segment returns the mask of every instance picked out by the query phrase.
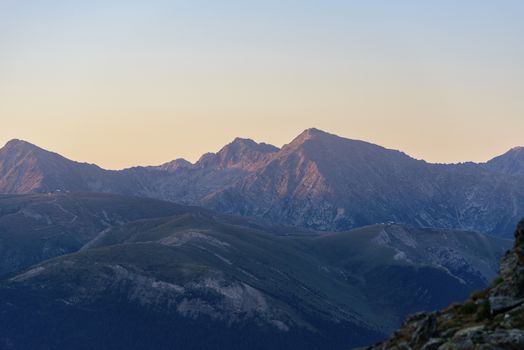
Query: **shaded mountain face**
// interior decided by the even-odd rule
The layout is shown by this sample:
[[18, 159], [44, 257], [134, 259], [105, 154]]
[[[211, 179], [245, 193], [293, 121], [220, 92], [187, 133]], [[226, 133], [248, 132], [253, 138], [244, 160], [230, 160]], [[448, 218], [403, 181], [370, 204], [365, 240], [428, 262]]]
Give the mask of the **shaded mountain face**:
[[0, 192], [11, 193], [43, 192], [56, 190], [106, 192], [155, 198], [190, 205], [198, 205], [226, 213], [261, 217], [281, 224], [294, 225], [319, 230], [345, 230], [375, 223], [392, 221], [423, 227], [439, 227], [479, 231], [510, 238], [513, 228], [524, 209], [524, 175], [520, 171], [522, 150], [516, 149], [485, 164], [468, 163], [451, 165], [431, 164], [410, 157], [403, 153], [361, 141], [345, 139], [316, 129], [308, 129], [281, 149], [246, 139], [236, 139], [217, 153], [207, 153], [195, 165], [181, 159], [156, 167], [137, 167], [120, 171], [106, 171], [95, 166], [77, 163], [20, 141], [10, 143], [0, 151]]
[[126, 197], [104, 194], [87, 193], [79, 194], [53, 193], [55, 194], [0, 195], [0, 278], [18, 272], [46, 259], [77, 251], [94, 239], [113, 227], [125, 224], [126, 222], [155, 217], [170, 216], [180, 212], [186, 213], [192, 209], [172, 203], [149, 199]]
[[[344, 349], [377, 341], [397, 327], [406, 314], [422, 310], [431, 310], [465, 298], [473, 290], [484, 287], [496, 274], [496, 263], [511, 242], [471, 232], [422, 229], [392, 224], [373, 225], [348, 232], [329, 233], [299, 230], [221, 214], [202, 209], [143, 199], [106, 195], [72, 194], [4, 197], [0, 204], [3, 213], [17, 222], [18, 233], [0, 230], [0, 237], [9, 237], [13, 240], [3, 253], [28, 251], [32, 256], [34, 247], [27, 248], [28, 242], [53, 240], [55, 246], [67, 246], [71, 240], [81, 241], [74, 252], [53, 258], [11, 274], [0, 283], [0, 341], [14, 349], [161, 349], [180, 348], [189, 349], [244, 348], [267, 349], [298, 347], [308, 349]], [[82, 222], [88, 232], [67, 230], [74, 222]], [[47, 225], [41, 217], [49, 219], [51, 227], [41, 232]], [[151, 216], [153, 212], [162, 213], [161, 217]]]
[[381, 343], [366, 349], [370, 350], [405, 349], [437, 349], [441, 350], [464, 349], [478, 350], [487, 349], [506, 349], [511, 350], [524, 348], [524, 220], [519, 223], [515, 235], [515, 241], [513, 249], [507, 252], [502, 260], [499, 276], [488, 289], [474, 293], [464, 304], [454, 304], [443, 310], [431, 313], [420, 313], [410, 316], [403, 325], [392, 337]]

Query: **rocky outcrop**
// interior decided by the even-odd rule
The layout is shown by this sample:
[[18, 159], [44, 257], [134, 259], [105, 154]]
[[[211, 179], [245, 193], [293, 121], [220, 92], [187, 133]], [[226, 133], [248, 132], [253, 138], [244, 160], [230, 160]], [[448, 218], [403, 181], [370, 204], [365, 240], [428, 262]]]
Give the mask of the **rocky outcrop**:
[[401, 328], [392, 335], [392, 337], [379, 344], [366, 348], [368, 350], [408, 350], [412, 349], [433, 350], [470, 350], [503, 349], [513, 350], [524, 349], [524, 218], [519, 224], [515, 233], [515, 239], [514, 248], [506, 253], [501, 262], [500, 274], [491, 287], [483, 291], [475, 293], [464, 304], [455, 304], [441, 311], [430, 313], [421, 313], [409, 317]]

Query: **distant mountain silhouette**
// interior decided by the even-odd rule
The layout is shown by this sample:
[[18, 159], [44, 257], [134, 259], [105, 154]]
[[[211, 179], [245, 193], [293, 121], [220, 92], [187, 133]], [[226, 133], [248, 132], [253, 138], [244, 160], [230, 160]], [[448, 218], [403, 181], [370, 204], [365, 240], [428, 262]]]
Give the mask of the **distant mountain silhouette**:
[[513, 228], [524, 211], [524, 152], [522, 148], [516, 148], [486, 163], [432, 164], [410, 157], [404, 153], [361, 141], [347, 139], [315, 129], [308, 129], [280, 149], [274, 146], [238, 138], [216, 153], [205, 154], [194, 164], [180, 159], [158, 166], [132, 168], [119, 171], [108, 171], [93, 165], [75, 162], [22, 141], [13, 140], [0, 150], [0, 193], [24, 193], [57, 191], [79, 191], [106, 192], [155, 198], [193, 205], [199, 205], [227, 213], [262, 217], [279, 223], [296, 225], [319, 230], [345, 230], [369, 224], [391, 221], [425, 227], [439, 227], [475, 230], [511, 238]]

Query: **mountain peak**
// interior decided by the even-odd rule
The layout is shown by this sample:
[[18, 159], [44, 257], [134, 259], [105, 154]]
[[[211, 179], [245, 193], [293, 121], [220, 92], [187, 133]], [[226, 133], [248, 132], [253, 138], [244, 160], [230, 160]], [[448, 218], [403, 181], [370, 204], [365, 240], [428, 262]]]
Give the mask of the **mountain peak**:
[[511, 149], [505, 153], [492, 159], [485, 164], [489, 169], [508, 174], [514, 175], [518, 174], [520, 175], [524, 175], [524, 147], [520, 146]]
[[316, 128], [309, 128], [305, 130], [294, 139], [308, 139], [322, 137], [337, 137], [337, 136], [321, 130]]
[[232, 142], [222, 148], [222, 149], [219, 153], [227, 149], [235, 148], [244, 149], [251, 149], [251, 150], [263, 153], [271, 153], [275, 152], [279, 150], [278, 148], [272, 145], [264, 143], [258, 143], [253, 140], [248, 138], [244, 138], [236, 137]]
[[311, 140], [316, 140], [323, 141], [333, 139], [344, 139], [340, 137], [321, 130], [316, 128], [308, 128], [301, 133], [290, 142], [287, 146], [291, 146], [293, 148], [298, 147]]
[[208, 153], [202, 156], [197, 163], [201, 166], [210, 167], [208, 166], [223, 168], [239, 168], [246, 169], [255, 163], [278, 151], [279, 149], [272, 145], [264, 143], [258, 143], [251, 139], [241, 138], [237, 137], [231, 142], [225, 146], [217, 153]]
[[3, 150], [28, 149], [38, 149], [40, 148], [31, 143], [24, 140], [18, 139], [13, 139], [9, 141], [8, 141], [2, 149]]
[[40, 192], [60, 190], [81, 191], [88, 191], [90, 188], [86, 180], [92, 176], [103, 176], [103, 170], [97, 166], [85, 163], [79, 163], [68, 159], [54, 152], [46, 150], [26, 141], [17, 139], [13, 139], [6, 144], [0, 151], [0, 192], [5, 193], [19, 193]]
[[237, 138], [220, 150], [217, 154], [221, 167], [236, 167], [245, 168], [267, 156], [267, 155], [278, 151], [279, 149], [275, 146], [263, 143], [258, 143], [251, 139]]
[[158, 167], [162, 170], [171, 171], [175, 171], [179, 169], [188, 168], [192, 167], [193, 165], [192, 163], [182, 158], [179, 158], [172, 161], [163, 164]]
[[249, 138], [246, 138], [236, 137], [233, 141], [228, 144], [231, 145], [236, 144], [245, 145], [257, 145], [257, 143], [253, 140]]
[[32, 157], [36, 158], [47, 157], [53, 154], [53, 153], [39, 147], [29, 142], [23, 140], [17, 139], [12, 139], [6, 143], [4, 147], [0, 149], [0, 161], [3, 160], [4, 162], [8, 159], [15, 160], [19, 160], [23, 159], [27, 157]]

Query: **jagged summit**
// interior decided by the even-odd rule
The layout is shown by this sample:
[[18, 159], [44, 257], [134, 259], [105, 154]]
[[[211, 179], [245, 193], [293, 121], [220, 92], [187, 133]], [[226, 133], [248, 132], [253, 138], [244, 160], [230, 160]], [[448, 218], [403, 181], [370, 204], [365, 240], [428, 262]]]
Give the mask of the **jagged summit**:
[[172, 161], [163, 164], [158, 167], [159, 169], [169, 171], [175, 171], [179, 169], [192, 168], [193, 164], [185, 159], [181, 158], [179, 158]]
[[217, 153], [208, 153], [202, 156], [197, 163], [198, 166], [205, 167], [215, 167], [223, 169], [228, 168], [239, 168], [244, 169], [250, 167], [259, 161], [266, 158], [271, 154], [280, 150], [276, 147], [265, 143], [258, 143], [251, 139], [239, 138], [237, 137], [230, 143], [225, 146]]
[[233, 141], [228, 144], [229, 145], [242, 144], [246, 145], [250, 145], [255, 146], [259, 144], [253, 140], [249, 138], [235, 137]]
[[276, 152], [280, 149], [278, 147], [265, 143], [258, 143], [251, 139], [247, 138], [243, 138], [237, 137], [230, 143], [224, 147], [219, 152], [228, 150], [229, 149], [241, 150], [248, 149], [259, 152], [264, 153], [271, 153]]

